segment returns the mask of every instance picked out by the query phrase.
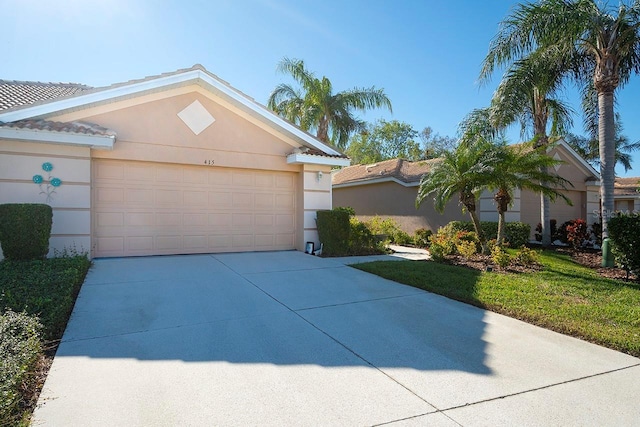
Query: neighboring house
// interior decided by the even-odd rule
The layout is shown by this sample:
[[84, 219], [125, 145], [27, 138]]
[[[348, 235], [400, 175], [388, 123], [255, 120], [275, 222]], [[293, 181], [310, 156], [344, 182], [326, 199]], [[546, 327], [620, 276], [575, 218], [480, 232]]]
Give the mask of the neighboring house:
[[[443, 214], [435, 212], [432, 201], [427, 197], [418, 210], [414, 206], [421, 177], [430, 171], [437, 159], [417, 162], [412, 162], [402, 159], [393, 159], [370, 165], [355, 165], [333, 172], [333, 206], [352, 206], [360, 220], [367, 220], [376, 215], [394, 218], [407, 233], [412, 233], [419, 228], [427, 228], [434, 231], [453, 220], [469, 220], [468, 214], [463, 213], [456, 196], [447, 206]], [[599, 219], [591, 213], [599, 210], [599, 174], [571, 148], [564, 141], [560, 141], [548, 154], [564, 162], [556, 167], [556, 172], [574, 185], [563, 192], [573, 202], [573, 206], [569, 206], [561, 199], [551, 205], [551, 217], [561, 223], [571, 219], [584, 218], [590, 224]], [[506, 215], [506, 221], [521, 221], [531, 225], [533, 234], [537, 225], [540, 221], [540, 195], [527, 191], [516, 191], [513, 203]], [[481, 221], [498, 221], [498, 216], [492, 194], [485, 192], [480, 197], [478, 208]]]
[[49, 252], [66, 248], [89, 251], [92, 257], [303, 249], [307, 241], [318, 243], [314, 212], [332, 207], [330, 172], [334, 166], [348, 166], [349, 160], [343, 154], [274, 114], [199, 65], [191, 68], [100, 88], [71, 84], [0, 81], [0, 203], [49, 203], [53, 208], [53, 226]]
[[640, 177], [630, 177], [626, 178], [616, 178], [615, 182], [614, 193], [615, 210], [618, 211], [633, 213], [631, 212], [640, 212]]

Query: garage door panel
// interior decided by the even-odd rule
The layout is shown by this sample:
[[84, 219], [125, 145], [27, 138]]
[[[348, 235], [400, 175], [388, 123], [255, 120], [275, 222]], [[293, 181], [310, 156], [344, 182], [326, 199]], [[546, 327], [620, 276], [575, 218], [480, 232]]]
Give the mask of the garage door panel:
[[154, 193], [152, 189], [138, 188], [128, 188], [124, 189], [126, 196], [125, 200], [126, 200], [127, 205], [133, 205], [148, 206], [153, 203], [154, 199]]
[[214, 169], [204, 166], [187, 166], [95, 159], [93, 165], [93, 216], [94, 256], [115, 256], [292, 249], [295, 245], [295, 173], [229, 169]]
[[209, 191], [209, 207], [217, 209], [232, 208], [232, 194], [228, 191]]

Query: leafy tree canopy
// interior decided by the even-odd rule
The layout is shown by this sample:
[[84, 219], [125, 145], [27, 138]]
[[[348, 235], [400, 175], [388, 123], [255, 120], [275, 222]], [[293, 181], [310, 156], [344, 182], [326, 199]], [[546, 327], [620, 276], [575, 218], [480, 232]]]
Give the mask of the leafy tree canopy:
[[373, 124], [367, 124], [364, 130], [358, 134], [351, 138], [351, 142], [345, 153], [352, 159], [352, 164], [368, 164], [395, 158], [402, 158], [413, 161], [422, 159], [422, 151], [420, 145], [416, 140], [418, 133], [410, 124], [396, 120], [387, 121], [385, 120], [379, 120]]

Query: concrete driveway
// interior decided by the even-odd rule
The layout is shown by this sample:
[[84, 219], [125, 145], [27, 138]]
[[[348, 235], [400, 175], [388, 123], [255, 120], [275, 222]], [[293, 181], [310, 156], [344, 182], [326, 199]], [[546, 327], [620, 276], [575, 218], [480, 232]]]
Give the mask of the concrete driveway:
[[344, 265], [344, 260], [318, 258], [298, 252], [257, 253], [155, 257], [96, 260], [83, 286], [34, 415], [34, 425], [76, 426], [299, 425], [487, 425], [640, 425], [640, 359], [610, 350], [358, 271]]

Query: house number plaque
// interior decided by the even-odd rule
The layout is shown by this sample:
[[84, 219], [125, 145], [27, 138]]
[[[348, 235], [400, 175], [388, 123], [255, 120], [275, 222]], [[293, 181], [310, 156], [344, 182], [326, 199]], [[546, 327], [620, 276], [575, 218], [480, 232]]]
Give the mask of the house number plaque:
[[204, 165], [210, 165], [210, 166], [215, 164], [215, 161], [212, 159], [205, 159], [204, 161]]

